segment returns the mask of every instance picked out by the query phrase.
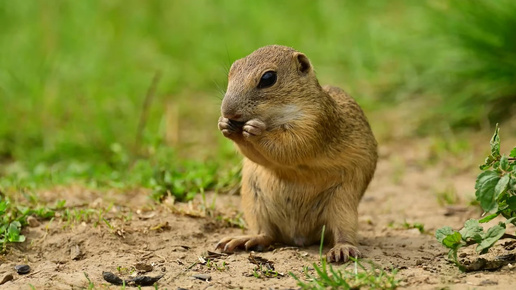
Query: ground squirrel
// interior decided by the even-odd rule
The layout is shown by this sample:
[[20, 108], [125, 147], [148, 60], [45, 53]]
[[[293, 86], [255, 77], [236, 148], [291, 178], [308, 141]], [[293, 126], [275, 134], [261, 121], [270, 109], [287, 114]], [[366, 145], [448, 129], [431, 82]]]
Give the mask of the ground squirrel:
[[377, 144], [364, 113], [354, 99], [338, 88], [329, 86], [320, 87], [309, 59], [303, 54], [289, 47], [273, 45], [258, 49], [246, 57], [235, 61], [229, 70], [227, 90], [222, 103], [218, 126], [224, 136], [232, 140], [244, 156], [241, 191], [244, 216], [249, 227], [255, 234], [224, 238], [216, 246], [224, 252], [231, 252], [238, 247], [263, 249], [276, 242], [297, 246], [305, 246], [318, 243], [325, 224], [325, 238], [333, 247], [326, 255], [329, 262], [347, 261], [350, 256], [361, 256], [357, 246], [357, 206], [375, 171], [377, 160]]

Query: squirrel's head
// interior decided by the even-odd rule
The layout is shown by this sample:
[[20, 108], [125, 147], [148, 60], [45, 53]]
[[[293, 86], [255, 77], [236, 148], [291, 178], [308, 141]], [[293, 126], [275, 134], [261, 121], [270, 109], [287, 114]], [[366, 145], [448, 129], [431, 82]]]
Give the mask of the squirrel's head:
[[289, 116], [294, 117], [301, 114], [305, 106], [313, 106], [314, 98], [318, 97], [317, 92], [321, 90], [310, 62], [305, 55], [291, 48], [277, 45], [273, 45], [260, 48], [244, 58], [235, 61], [230, 69], [228, 77], [228, 86], [221, 107], [222, 116], [241, 123], [254, 118], [259, 118], [264, 121], [268, 121]]

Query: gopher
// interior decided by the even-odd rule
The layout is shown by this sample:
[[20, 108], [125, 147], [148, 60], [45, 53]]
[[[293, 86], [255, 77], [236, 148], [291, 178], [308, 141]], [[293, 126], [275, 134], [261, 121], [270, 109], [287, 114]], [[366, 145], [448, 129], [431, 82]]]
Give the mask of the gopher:
[[337, 87], [327, 86], [321, 87], [317, 79], [312, 65], [306, 56], [290, 47], [273, 45], [260, 48], [244, 58], [235, 61], [229, 70], [227, 90], [223, 99], [218, 127], [224, 136], [232, 140], [244, 157], [241, 186], [242, 206], [245, 220], [254, 234], [224, 238], [215, 246], [225, 252], [233, 252], [236, 247], [263, 249], [276, 242], [296, 246], [307, 246], [320, 242], [323, 226], [325, 226], [324, 240], [334, 246], [325, 254], [329, 262], [346, 262], [350, 256], [361, 257], [357, 244], [358, 205], [375, 172], [377, 161], [377, 143], [363, 111], [353, 98]]

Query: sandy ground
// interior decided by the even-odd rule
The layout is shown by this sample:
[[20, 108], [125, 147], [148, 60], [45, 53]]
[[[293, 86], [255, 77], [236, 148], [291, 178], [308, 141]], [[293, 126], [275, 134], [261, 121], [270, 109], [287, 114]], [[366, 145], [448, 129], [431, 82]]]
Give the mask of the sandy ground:
[[[220, 195], [215, 198], [216, 209], [210, 212], [213, 217], [205, 216], [200, 199], [187, 204], [166, 202], [162, 205], [153, 205], [147, 198], [148, 192], [137, 190], [127, 192], [99, 193], [73, 187], [41, 192], [42, 199], [51, 202], [65, 197], [70, 210], [77, 208], [109, 209], [102, 215], [111, 225], [93, 216], [86, 222], [67, 222], [58, 217], [51, 222], [42, 220], [39, 225], [23, 230], [28, 241], [10, 247], [7, 256], [0, 256], [0, 280], [11, 272], [14, 279], [0, 286], [1, 289], [42, 289], [81, 289], [89, 286], [85, 273], [97, 289], [120, 289], [120, 286], [112, 286], [103, 280], [102, 271], [108, 271], [127, 277], [138, 263], [152, 266], [152, 271], [145, 274], [151, 276], [163, 275], [158, 284], [160, 289], [282, 289], [297, 288], [296, 282], [288, 273], [303, 277], [303, 267], [319, 261], [318, 246], [299, 248], [277, 246], [273, 251], [253, 254], [274, 262], [276, 272], [284, 275], [270, 278], [253, 276], [255, 265], [249, 261], [249, 253], [241, 252], [227, 256], [211, 257], [206, 253], [213, 250], [218, 240], [228, 235], [242, 234], [243, 229], [228, 226], [228, 222], [217, 217], [238, 219], [239, 196]], [[380, 148], [381, 157], [376, 175], [361, 204], [359, 228], [360, 248], [366, 259], [373, 261], [387, 270], [398, 268], [397, 279], [401, 279], [399, 287], [413, 289], [439, 289], [446, 287], [457, 289], [491, 288], [496, 289], [514, 289], [516, 282], [515, 270], [511, 263], [495, 271], [462, 273], [446, 260], [446, 251], [432, 235], [438, 227], [448, 225], [458, 229], [468, 218], [477, 217], [482, 213], [476, 206], [467, 206], [474, 197], [474, 180], [478, 172], [475, 168], [482, 156], [475, 158], [432, 156], [432, 145], [421, 139], [414, 143], [403, 143], [403, 147], [391, 145]], [[513, 244], [502, 242], [485, 256], [489, 259], [516, 252]], [[453, 193], [455, 204], [443, 206], [438, 197], [441, 192]], [[14, 266], [18, 264], [29, 264], [32, 271], [26, 275], [15, 274]], [[462, 251], [463, 259], [473, 260], [479, 258], [471, 248]], [[404, 222], [424, 224], [425, 232], [403, 226]], [[202, 274], [201, 278], [211, 278], [208, 282], [192, 276]], [[214, 195], [208, 195], [208, 202], [213, 201]], [[438, 158], [439, 162], [432, 162], [432, 158]]]

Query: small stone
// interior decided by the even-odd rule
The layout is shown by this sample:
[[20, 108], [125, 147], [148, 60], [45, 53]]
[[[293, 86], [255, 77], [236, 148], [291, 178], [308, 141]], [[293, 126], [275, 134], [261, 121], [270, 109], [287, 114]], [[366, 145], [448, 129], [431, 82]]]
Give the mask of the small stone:
[[145, 263], [136, 263], [135, 266], [136, 270], [140, 271], [141, 272], [149, 272], [153, 270], [153, 266]]
[[82, 254], [82, 253], [79, 246], [77, 245], [75, 245], [71, 247], [70, 252], [70, 256], [72, 260], [79, 260], [81, 258]]
[[41, 224], [40, 223], [35, 217], [31, 216], [27, 217], [27, 222], [29, 226], [30, 227], [37, 227]]
[[5, 284], [5, 283], [14, 279], [13, 275], [10, 273], [6, 274], [1, 278], [3, 279], [0, 279], [0, 285]]
[[30, 266], [26, 265], [16, 265], [15, 267], [15, 271], [16, 270], [18, 274], [22, 275], [26, 274], [30, 272]]
[[211, 275], [205, 274], [195, 274], [197, 275], [193, 275], [192, 277], [205, 281], [210, 281], [211, 279]]

